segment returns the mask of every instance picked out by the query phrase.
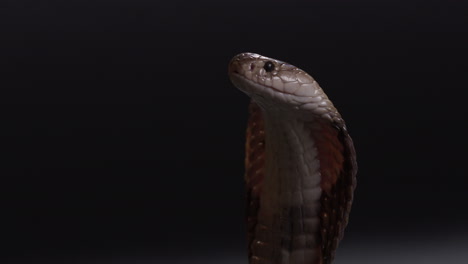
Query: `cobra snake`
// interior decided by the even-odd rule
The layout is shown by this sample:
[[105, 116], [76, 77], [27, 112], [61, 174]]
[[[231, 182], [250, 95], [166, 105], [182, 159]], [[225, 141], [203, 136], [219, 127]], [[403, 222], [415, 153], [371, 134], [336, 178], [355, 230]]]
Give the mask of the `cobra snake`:
[[247, 198], [246, 204], [248, 255], [250, 264], [331, 264], [347, 223], [356, 184], [357, 163], [353, 142], [348, 132], [344, 121], [330, 100], [314, 79], [304, 71], [290, 64], [253, 53], [242, 53], [235, 56], [229, 63], [228, 74], [233, 84], [251, 98], [246, 136], [245, 179]]

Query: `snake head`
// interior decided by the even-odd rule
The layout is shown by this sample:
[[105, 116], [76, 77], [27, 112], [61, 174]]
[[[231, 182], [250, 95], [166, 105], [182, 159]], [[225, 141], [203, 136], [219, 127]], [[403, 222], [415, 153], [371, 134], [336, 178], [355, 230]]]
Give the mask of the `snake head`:
[[235, 56], [230, 62], [228, 72], [231, 80], [236, 87], [248, 95], [264, 109], [269, 110], [311, 112], [315, 115], [331, 118], [331, 114], [336, 111], [333, 105], [313, 77], [312, 77], [304, 71], [288, 63], [253, 53], [242, 53]]

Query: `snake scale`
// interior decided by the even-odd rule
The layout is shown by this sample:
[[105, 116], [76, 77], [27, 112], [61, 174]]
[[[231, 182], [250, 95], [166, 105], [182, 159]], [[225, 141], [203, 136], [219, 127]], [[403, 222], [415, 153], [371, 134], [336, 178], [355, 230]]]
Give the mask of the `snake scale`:
[[284, 62], [252, 53], [242, 53], [235, 56], [229, 64], [228, 74], [233, 84], [251, 98], [246, 136], [245, 181], [247, 196], [246, 212], [247, 222], [248, 256], [250, 264], [329, 264], [333, 262], [335, 252], [343, 235], [351, 208], [356, 181], [357, 166], [354, 146], [343, 119], [316, 81], [303, 70]]

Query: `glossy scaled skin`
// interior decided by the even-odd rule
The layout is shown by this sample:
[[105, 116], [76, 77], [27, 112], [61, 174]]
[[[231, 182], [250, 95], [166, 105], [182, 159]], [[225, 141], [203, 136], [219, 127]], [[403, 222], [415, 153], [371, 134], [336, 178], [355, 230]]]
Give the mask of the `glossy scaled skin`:
[[248, 239], [249, 247], [249, 263], [254, 264], [306, 264], [331, 263], [347, 222], [352, 202], [357, 168], [353, 144], [341, 116], [315, 80], [305, 72], [287, 63], [250, 53], [243, 53], [234, 57], [229, 66], [229, 75], [234, 85], [252, 98], [246, 138], [246, 171]]

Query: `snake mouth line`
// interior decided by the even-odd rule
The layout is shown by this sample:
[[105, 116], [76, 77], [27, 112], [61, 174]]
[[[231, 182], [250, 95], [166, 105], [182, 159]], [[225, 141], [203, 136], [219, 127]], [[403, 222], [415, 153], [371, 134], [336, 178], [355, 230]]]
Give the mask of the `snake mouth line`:
[[270, 86], [258, 83], [245, 77], [244, 75], [240, 74], [237, 70], [233, 70], [232, 72], [234, 76], [236, 76], [247, 82], [251, 84], [251, 85], [258, 86], [265, 88], [267, 88], [275, 92], [276, 92], [287, 95], [293, 96], [297, 96], [297, 95], [283, 91], [280, 90], [272, 86]]

